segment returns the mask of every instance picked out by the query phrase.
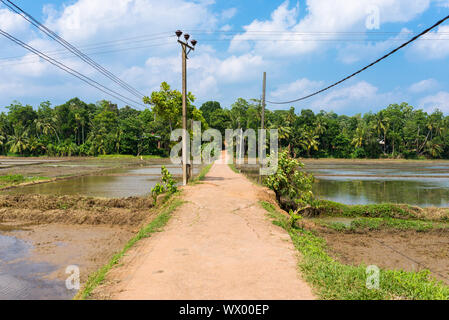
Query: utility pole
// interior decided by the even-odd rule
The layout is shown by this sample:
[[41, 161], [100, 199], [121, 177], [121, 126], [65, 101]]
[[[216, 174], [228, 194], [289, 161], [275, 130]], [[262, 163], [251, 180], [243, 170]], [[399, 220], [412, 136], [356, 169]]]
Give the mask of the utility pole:
[[184, 33], [178, 29], [175, 33], [178, 38], [178, 43], [180, 43], [182, 50], [182, 123], [183, 127], [182, 140], [182, 161], [183, 183], [184, 187], [188, 182], [188, 163], [190, 160], [190, 156], [188, 162], [187, 148], [187, 64], [188, 54], [193, 50], [197, 43], [197, 40], [191, 40], [191, 46], [188, 42], [190, 35], [186, 33], [184, 36], [185, 41], [180, 40], [180, 36]]
[[[261, 129], [264, 130], [265, 128], [265, 117], [266, 97], [266, 72], [264, 72], [263, 75], [263, 86], [262, 91], [261, 108], [262, 106], [261, 115]], [[265, 146], [266, 142], [264, 141], [259, 141], [259, 149], [260, 147], [259, 154], [259, 165], [260, 169], [261, 169], [263, 165], [263, 161], [262, 157], [264, 153], [264, 151], [260, 148], [265, 148]], [[258, 182], [261, 183], [261, 177], [259, 173], [259, 175]], [[261, 139], [261, 137], [258, 138]]]
[[263, 80], [262, 99], [262, 104], [261, 123], [261, 129], [263, 130], [265, 127], [265, 116], [266, 98], [266, 72], [264, 72], [263, 75]]

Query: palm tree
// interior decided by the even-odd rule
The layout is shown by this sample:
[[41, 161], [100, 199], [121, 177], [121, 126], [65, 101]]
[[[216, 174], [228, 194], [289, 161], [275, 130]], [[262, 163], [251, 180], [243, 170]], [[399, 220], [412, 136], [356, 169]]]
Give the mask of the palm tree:
[[9, 136], [8, 135], [8, 140], [7, 144], [10, 148], [10, 152], [14, 153], [18, 153], [22, 155], [24, 151], [28, 148], [29, 145], [28, 130], [20, 128], [14, 128], [14, 134]]
[[307, 151], [307, 156], [310, 157], [310, 153], [312, 149], [313, 150], [318, 151], [319, 141], [318, 142], [319, 136], [314, 133], [313, 130], [309, 129], [310, 130], [305, 130], [302, 132], [301, 139], [303, 141], [303, 145]]
[[375, 115], [375, 122], [373, 126], [373, 129], [377, 131], [378, 137], [381, 137], [383, 134], [383, 149], [384, 155], [386, 152], [386, 135], [389, 128], [389, 120], [384, 114], [384, 112], [380, 111], [379, 113]]
[[426, 142], [426, 152], [427, 152], [434, 158], [439, 158], [441, 155], [443, 151], [443, 148], [441, 144], [434, 142], [434, 140], [432, 140]]
[[361, 148], [362, 147], [365, 140], [366, 133], [366, 129], [364, 127], [360, 126], [358, 126], [356, 130], [355, 135], [351, 143], [354, 147], [359, 148]]
[[57, 138], [59, 144], [60, 142], [59, 136], [55, 127], [54, 123], [56, 123], [56, 117], [51, 117], [53, 118], [43, 118], [45, 119], [39, 118], [35, 119], [34, 122], [37, 132], [45, 135], [49, 135], [50, 133], [54, 133]]

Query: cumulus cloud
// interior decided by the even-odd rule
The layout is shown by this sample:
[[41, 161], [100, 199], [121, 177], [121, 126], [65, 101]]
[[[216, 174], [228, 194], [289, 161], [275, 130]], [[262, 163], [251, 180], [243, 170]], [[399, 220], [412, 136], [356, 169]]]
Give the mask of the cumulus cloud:
[[431, 32], [424, 36], [422, 41], [415, 42], [414, 49], [415, 53], [419, 54], [420, 57], [424, 59], [440, 59], [445, 58], [449, 56], [449, 43], [448, 39], [449, 29], [449, 25], [444, 25], [439, 27], [437, 31]]
[[[392, 103], [402, 101], [401, 93], [395, 91], [387, 92], [380, 92], [379, 88], [365, 81], [360, 81], [355, 83], [341, 87], [336, 88], [315, 97], [309, 100], [297, 104], [298, 107], [309, 108], [317, 112], [321, 110], [330, 111], [349, 115], [361, 112], [362, 113], [378, 110]], [[312, 81], [307, 79], [300, 79], [288, 85], [281, 86], [273, 95], [286, 98], [296, 98], [310, 93], [317, 89], [322, 89], [323, 82]], [[296, 96], [288, 92], [292, 92], [296, 89]]]
[[298, 98], [296, 97], [309, 94], [319, 89], [324, 86], [324, 82], [320, 81], [313, 81], [306, 78], [302, 78], [295, 81], [291, 83], [279, 86], [276, 90], [270, 93], [271, 96], [276, 98], [289, 99]]
[[437, 93], [437, 94], [425, 97], [419, 101], [419, 104], [421, 108], [430, 113], [438, 109], [444, 113], [447, 114], [449, 113], [449, 92], [441, 91]]
[[438, 88], [439, 84], [435, 79], [427, 79], [423, 80], [413, 84], [409, 87], [409, 91], [413, 93], [420, 93], [428, 91], [433, 89]]
[[[326, 40], [333, 40], [340, 36], [338, 33], [354, 30], [366, 30], [365, 24], [368, 16], [367, 9], [373, 6], [379, 9], [381, 23], [406, 22], [412, 19], [429, 8], [431, 0], [418, 0], [414, 1], [404, 0], [347, 0], [343, 1], [337, 0], [306, 0], [306, 15], [299, 20], [299, 4], [290, 8], [289, 1], [284, 1], [271, 15], [270, 19], [263, 21], [256, 20], [244, 27], [245, 32], [234, 37], [231, 42], [230, 51], [247, 50], [249, 44], [243, 44], [247, 39], [264, 38], [263, 42], [251, 42], [251, 48], [257, 52], [262, 52], [267, 55], [288, 56], [312, 52], [326, 45]], [[270, 31], [284, 32], [267, 39], [267, 33], [261, 35], [261, 33]]]
[[0, 28], [4, 31], [9, 33], [14, 32], [22, 32], [26, 30], [28, 26], [26, 21], [23, 18], [7, 9], [0, 9]]
[[55, 30], [66, 39], [76, 41], [85, 40], [100, 35], [103, 39], [112, 36], [116, 37], [118, 31], [127, 37], [140, 36], [144, 29], [146, 33], [164, 32], [170, 32], [179, 28], [187, 28], [194, 26], [202, 29], [216, 27], [217, 17], [209, 9], [210, 2], [194, 2], [183, 0], [167, 0], [163, 1], [145, 0], [79, 0], [74, 3], [64, 7], [60, 10], [49, 15], [46, 24]]

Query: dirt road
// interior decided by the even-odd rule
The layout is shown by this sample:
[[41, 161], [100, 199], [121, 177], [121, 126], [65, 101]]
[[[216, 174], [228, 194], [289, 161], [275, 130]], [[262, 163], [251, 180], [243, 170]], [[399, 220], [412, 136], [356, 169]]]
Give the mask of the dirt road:
[[121, 267], [113, 269], [108, 276], [109, 284], [99, 290], [104, 298], [121, 299], [294, 299], [314, 299], [311, 289], [299, 275], [297, 265], [297, 254], [287, 233], [282, 229], [272, 224], [265, 211], [259, 204], [261, 188], [255, 186], [243, 176], [235, 173], [226, 165], [215, 163], [202, 184], [186, 187], [182, 196], [186, 203], [179, 208], [162, 232], [140, 242], [130, 253]]

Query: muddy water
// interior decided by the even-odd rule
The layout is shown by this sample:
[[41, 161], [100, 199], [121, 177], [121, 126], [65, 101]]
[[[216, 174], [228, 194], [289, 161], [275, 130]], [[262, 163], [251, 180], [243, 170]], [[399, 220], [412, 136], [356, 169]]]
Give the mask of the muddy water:
[[58, 267], [47, 263], [37, 262], [32, 262], [25, 260], [30, 254], [32, 247], [29, 243], [12, 236], [5, 236], [0, 234], [0, 300], [49, 299], [69, 299], [73, 297], [76, 292], [70, 291], [66, 289], [64, 280], [53, 280], [45, 279], [44, 276], [54, 272]]
[[[313, 188], [314, 194], [320, 198], [346, 204], [402, 203], [423, 207], [449, 207], [449, 162], [418, 162], [414, 161], [408, 162], [395, 162], [379, 161], [365, 162], [343, 161], [321, 161], [305, 160], [305, 171], [315, 174], [316, 180]], [[255, 179], [258, 177], [257, 168], [247, 165], [242, 168], [246, 174]]]
[[4, 232], [0, 231], [0, 300], [72, 299], [78, 291], [66, 289], [66, 280], [69, 275], [65, 273], [68, 266], [78, 266], [80, 273], [80, 280], [81, 284], [87, 279], [88, 275], [106, 263], [114, 253], [118, 252], [130, 238], [132, 234], [130, 230], [114, 227], [99, 226], [49, 225], [19, 225], [11, 223], [2, 223]]
[[399, 203], [414, 205], [422, 207], [449, 207], [449, 162], [444, 162], [418, 163], [420, 162], [378, 163], [335, 163], [311, 162], [307, 164], [306, 170], [314, 174], [317, 180], [314, 186], [314, 193], [321, 198], [347, 204]]
[[[134, 196], [141, 196], [148, 195], [150, 191], [160, 180], [161, 165], [155, 165], [153, 166], [142, 167], [131, 169], [123, 169], [111, 170], [101, 175], [96, 175], [84, 176], [72, 179], [58, 181], [50, 183], [38, 184], [8, 190], [1, 192], [4, 194], [39, 194], [62, 195], [75, 195], [110, 198], [122, 198]], [[179, 182], [182, 169], [178, 166], [174, 166], [166, 165], [167, 169]], [[199, 173], [199, 168], [194, 166], [194, 174]]]

